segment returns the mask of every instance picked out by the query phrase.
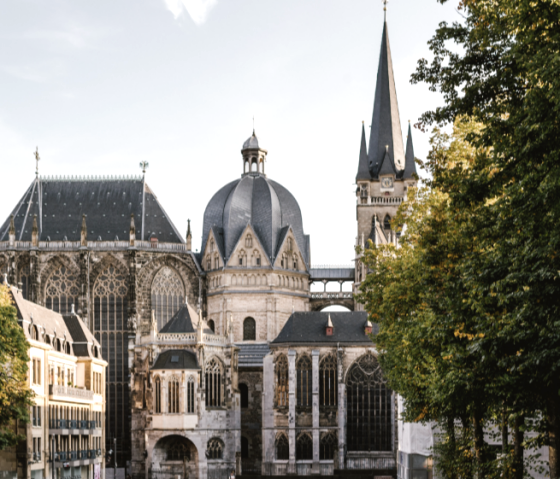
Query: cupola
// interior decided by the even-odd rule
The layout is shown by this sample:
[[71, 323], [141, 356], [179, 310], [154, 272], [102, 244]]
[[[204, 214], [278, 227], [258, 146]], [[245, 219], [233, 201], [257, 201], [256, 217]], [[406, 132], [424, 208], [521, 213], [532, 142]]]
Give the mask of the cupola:
[[252, 135], [244, 143], [241, 151], [243, 158], [243, 175], [252, 174], [260, 174], [264, 175], [265, 171], [265, 165], [267, 150], [262, 149], [259, 145], [258, 139], [253, 129]]

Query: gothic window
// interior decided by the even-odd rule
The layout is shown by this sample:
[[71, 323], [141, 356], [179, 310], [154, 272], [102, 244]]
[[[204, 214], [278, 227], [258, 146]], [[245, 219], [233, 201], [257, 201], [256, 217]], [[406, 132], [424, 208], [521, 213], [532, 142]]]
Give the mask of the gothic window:
[[384, 219], [384, 229], [388, 230], [391, 229], [391, 219], [389, 215], [386, 215]]
[[276, 362], [275, 370], [276, 382], [276, 407], [288, 407], [288, 394], [289, 390], [288, 373], [288, 362], [286, 356], [282, 354], [278, 358]]
[[215, 334], [215, 324], [214, 320], [210, 319], [208, 322], [208, 326], [210, 330], [211, 329]]
[[296, 460], [313, 460], [313, 443], [312, 439], [310, 435], [306, 433], [301, 433], [298, 437], [296, 441]]
[[248, 390], [248, 386], [245, 384], [241, 383], [239, 385], [241, 400], [241, 408], [248, 408], [249, 404], [248, 395], [249, 397]]
[[293, 258], [293, 268], [294, 270], [298, 270], [298, 259], [296, 255], [294, 255]]
[[180, 413], [179, 404], [179, 380], [176, 378], [172, 378], [168, 383], [168, 413]]
[[214, 257], [214, 269], [219, 269], [219, 256], [216, 254]]
[[151, 294], [152, 308], [155, 312], [155, 315], [158, 327], [158, 331], [168, 322], [179, 309], [184, 302], [185, 289], [181, 279], [177, 273], [171, 268], [164, 266], [156, 275], [152, 283]]
[[288, 238], [287, 241], [287, 249], [288, 251], [292, 251], [293, 249], [293, 243], [292, 238]]
[[246, 237], [245, 241], [245, 245], [247, 248], [251, 248], [253, 244], [252, 236], [249, 233]]
[[46, 282], [45, 295], [45, 304], [47, 308], [62, 314], [71, 313], [71, 304], [77, 304], [79, 292], [78, 283], [78, 275], [70, 271], [64, 266], [53, 272]]
[[289, 442], [285, 434], [281, 434], [277, 437], [276, 444], [276, 460], [289, 460]]
[[249, 456], [249, 442], [247, 438], [243, 436], [241, 438], [241, 457], [244, 458], [248, 458]]
[[31, 298], [29, 297], [31, 284], [30, 265], [26, 264], [19, 272], [19, 278], [18, 285], [21, 285], [22, 295], [24, 299], [30, 300]]
[[335, 451], [337, 449], [338, 445], [337, 437], [335, 433], [330, 433], [330, 432], [322, 435], [320, 442], [320, 460], [333, 460]]
[[304, 355], [298, 361], [296, 365], [297, 379], [296, 389], [297, 399], [297, 406], [301, 408], [311, 408], [312, 402], [312, 366], [311, 361], [308, 356]]
[[207, 270], [211, 270], [211, 261], [210, 257], [207, 257], [206, 268]]
[[206, 365], [205, 372], [206, 400], [206, 407], [221, 407], [223, 404], [223, 367], [220, 361], [216, 358], [212, 358]]
[[254, 319], [250, 317], [246, 317], [244, 321], [243, 326], [243, 340], [255, 340], [256, 338], [256, 323]]
[[191, 375], [188, 379], [187, 384], [187, 389], [186, 412], [188, 413], [195, 413], [195, 401], [194, 384], [194, 380], [192, 376]]
[[190, 449], [186, 443], [182, 442], [173, 442], [167, 450], [167, 461], [182, 461], [185, 459], [189, 462], [191, 458]]
[[206, 455], [208, 459], [222, 459], [223, 455], [223, 446], [224, 448], [223, 442], [217, 438], [213, 438], [208, 441]]
[[260, 256], [256, 256], [255, 259], [255, 265], [257, 266], [261, 266], [261, 258]]
[[155, 406], [155, 413], [161, 413], [161, 397], [162, 399], [161, 390], [161, 380], [159, 376], [158, 375], [155, 379], [154, 384], [154, 388], [155, 402], [154, 400]]
[[380, 367], [376, 358], [372, 354], [367, 354], [358, 359], [352, 366], [347, 374], [347, 436], [346, 440], [348, 451], [392, 451], [391, 439], [392, 435], [391, 425], [392, 421], [391, 404], [392, 392], [388, 389]]
[[338, 386], [337, 377], [337, 364], [336, 357], [332, 355], [328, 355], [320, 362], [319, 377], [319, 401], [320, 407], [336, 407], [337, 405]]

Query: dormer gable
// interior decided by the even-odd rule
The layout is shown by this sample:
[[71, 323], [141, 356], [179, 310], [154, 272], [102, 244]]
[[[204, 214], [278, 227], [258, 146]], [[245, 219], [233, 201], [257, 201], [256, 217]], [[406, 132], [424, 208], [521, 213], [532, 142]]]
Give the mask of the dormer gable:
[[256, 268], [263, 267], [267, 268], [270, 267], [270, 262], [262, 243], [258, 235], [250, 223], [247, 225], [240, 236], [227, 263], [227, 267], [234, 268], [240, 268], [249, 267]]
[[213, 227], [210, 231], [204, 250], [204, 255], [202, 259], [202, 270], [208, 271], [220, 269], [224, 267], [223, 253], [221, 245], [221, 239], [216, 233], [215, 229]]
[[298, 245], [293, 230], [290, 226], [286, 226], [281, 233], [278, 250], [273, 267], [290, 270], [305, 272], [307, 271], [307, 267], [304, 258]]

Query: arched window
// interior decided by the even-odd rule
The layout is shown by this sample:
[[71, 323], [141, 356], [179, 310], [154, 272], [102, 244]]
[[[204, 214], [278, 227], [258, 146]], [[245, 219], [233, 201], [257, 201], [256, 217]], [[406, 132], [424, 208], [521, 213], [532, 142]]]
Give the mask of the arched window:
[[219, 256], [216, 254], [214, 257], [214, 269], [219, 269]]
[[298, 260], [297, 255], [294, 254], [293, 257], [293, 268], [294, 270], [298, 270]]
[[185, 289], [181, 279], [175, 270], [171, 269], [170, 267], [164, 266], [159, 271], [154, 278], [152, 285], [151, 292], [152, 309], [155, 311], [155, 315], [158, 327], [158, 331], [168, 322], [179, 309], [184, 302]]
[[291, 252], [293, 249], [293, 243], [292, 238], [288, 238], [287, 241], [287, 250]]
[[391, 229], [391, 219], [389, 215], [387, 214], [384, 219], [384, 229], [389, 230], [387, 229]]
[[258, 170], [258, 166], [257, 159], [255, 158], [251, 158], [251, 172], [257, 172]]
[[208, 270], [211, 270], [211, 259], [208, 255], [206, 263], [207, 268], [206, 266], [207, 271]]
[[306, 433], [301, 433], [298, 437], [296, 441], [296, 460], [313, 460], [313, 443], [312, 439], [310, 435]]
[[45, 290], [45, 304], [47, 308], [55, 311], [61, 314], [66, 314], [71, 312], [71, 304], [78, 304], [78, 297], [79, 293], [78, 282], [78, 275], [70, 271], [63, 266], [53, 272], [47, 280]]
[[211, 329], [215, 334], [215, 324], [214, 320], [210, 319], [207, 324], [208, 324], [209, 329]]
[[21, 284], [22, 295], [24, 299], [30, 300], [30, 293], [31, 281], [30, 268], [29, 264], [27, 264], [21, 268], [19, 272], [19, 278], [18, 285]]
[[247, 438], [243, 436], [241, 438], [241, 457], [244, 458], [248, 458], [249, 456], [249, 442]]
[[249, 399], [248, 386], [245, 384], [241, 383], [239, 386], [241, 399], [241, 408], [248, 408], [249, 406]]
[[312, 366], [311, 361], [308, 356], [304, 355], [298, 361], [296, 366], [297, 378], [296, 390], [297, 400], [297, 406], [301, 408], [311, 408], [312, 404]]
[[336, 407], [337, 405], [338, 388], [337, 375], [337, 363], [335, 355], [328, 355], [320, 362], [319, 377], [319, 401], [320, 407]]
[[288, 394], [289, 390], [288, 381], [288, 362], [286, 356], [282, 354], [278, 358], [276, 362], [275, 370], [276, 382], [276, 400], [275, 402], [277, 407], [288, 407]]
[[252, 236], [249, 234], [246, 236], [245, 243], [246, 248], [251, 248], [253, 244]]
[[172, 378], [168, 383], [168, 413], [180, 413], [179, 400], [179, 380], [176, 378]]
[[186, 443], [180, 442], [173, 442], [167, 450], [167, 461], [184, 461], [185, 459], [190, 462], [191, 458], [190, 449]]
[[36, 340], [40, 339], [39, 338], [39, 335], [37, 326], [33, 325], [30, 326], [30, 331], [31, 339]]
[[285, 434], [279, 434], [276, 440], [276, 460], [289, 460], [289, 442]]
[[206, 407], [221, 407], [223, 404], [223, 368], [221, 363], [217, 358], [213, 358], [206, 363], [205, 374], [206, 398]]
[[246, 317], [244, 321], [243, 326], [243, 340], [255, 340], [256, 338], [256, 323], [254, 319], [250, 317]]
[[320, 442], [320, 460], [334, 460], [334, 454], [338, 446], [338, 443], [336, 434], [330, 432], [322, 435]]
[[187, 381], [187, 385], [186, 408], [186, 412], [189, 413], [195, 413], [195, 405], [194, 380], [192, 376], [190, 376]]
[[161, 407], [161, 380], [159, 376], [158, 375], [155, 379], [154, 383], [154, 393], [155, 413], [160, 413], [162, 412]]
[[217, 438], [213, 438], [208, 441], [206, 455], [208, 459], [222, 459], [223, 455], [223, 446], [224, 448], [223, 442]]
[[391, 408], [392, 392], [388, 389], [377, 359], [372, 354], [367, 354], [358, 359], [351, 367], [347, 374], [347, 436], [346, 440], [348, 451], [392, 451], [392, 417]]

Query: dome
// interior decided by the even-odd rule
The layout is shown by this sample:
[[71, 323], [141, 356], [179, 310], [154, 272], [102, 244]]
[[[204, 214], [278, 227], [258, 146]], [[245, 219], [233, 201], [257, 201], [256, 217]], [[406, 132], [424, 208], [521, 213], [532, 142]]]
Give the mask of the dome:
[[259, 149], [258, 137], [257, 139], [254, 129], [252, 135], [252, 136], [245, 141], [242, 148], [243, 150], [248, 149]]
[[247, 225], [251, 224], [269, 259], [273, 261], [290, 226], [291, 227], [298, 246], [307, 264], [309, 264], [309, 237], [304, 234], [301, 211], [296, 199], [286, 188], [261, 174], [250, 173], [224, 186], [212, 198], [205, 209], [203, 225], [202, 255], [210, 232], [213, 229], [222, 257], [227, 261], [231, 255], [240, 237]]

